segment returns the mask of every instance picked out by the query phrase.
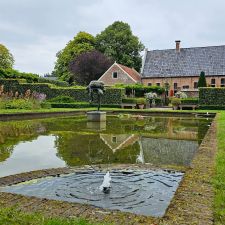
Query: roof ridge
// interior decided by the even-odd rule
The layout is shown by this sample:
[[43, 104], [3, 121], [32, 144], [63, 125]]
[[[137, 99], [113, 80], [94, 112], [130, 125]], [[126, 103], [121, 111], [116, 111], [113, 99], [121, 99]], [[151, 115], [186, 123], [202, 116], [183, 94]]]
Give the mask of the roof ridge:
[[[179, 49], [189, 49], [204, 48], [219, 47], [225, 47], [225, 45], [212, 45], [214, 46], [209, 46], [195, 47], [188, 47], [184, 48], [182, 47]], [[168, 49], [160, 49], [148, 50], [148, 52], [159, 51], [175, 50], [177, 49], [174, 48], [170, 48]]]

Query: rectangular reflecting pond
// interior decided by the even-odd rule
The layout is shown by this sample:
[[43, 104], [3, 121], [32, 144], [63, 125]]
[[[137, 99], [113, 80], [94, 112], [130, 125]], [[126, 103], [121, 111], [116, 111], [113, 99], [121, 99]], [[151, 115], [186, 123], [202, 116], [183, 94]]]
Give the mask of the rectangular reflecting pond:
[[162, 165], [189, 166], [193, 157], [206, 133], [211, 123], [212, 119], [207, 118], [173, 117], [149, 117], [121, 114], [114, 116], [107, 116], [107, 123], [87, 122], [86, 116], [63, 117], [15, 121], [10, 121], [0, 122], [0, 177], [34, 170], [51, 168], [69, 166], [78, 166], [96, 164], [123, 164], [148, 163], [159, 166]]

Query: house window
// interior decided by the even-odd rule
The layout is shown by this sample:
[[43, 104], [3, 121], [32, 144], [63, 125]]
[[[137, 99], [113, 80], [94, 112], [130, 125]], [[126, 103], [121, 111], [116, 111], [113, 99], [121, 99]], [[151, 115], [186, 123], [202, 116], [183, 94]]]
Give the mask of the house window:
[[194, 82], [194, 89], [197, 89], [198, 87], [198, 82]]
[[152, 83], [148, 83], [148, 86], [152, 86]]
[[117, 72], [113, 72], [112, 75], [113, 78], [116, 79], [118, 78], [118, 73]]
[[176, 83], [174, 83], [174, 90], [177, 90], [178, 86], [178, 84]]
[[189, 85], [185, 85], [184, 87], [183, 85], [183, 89], [189, 89]]
[[215, 78], [211, 79], [211, 87], [215, 87], [215, 79], [213, 79]]
[[156, 83], [156, 86], [160, 86], [160, 83]]
[[115, 136], [112, 137], [112, 142], [115, 143], [117, 143], [117, 137]]
[[225, 78], [221, 78], [221, 87], [225, 87]]

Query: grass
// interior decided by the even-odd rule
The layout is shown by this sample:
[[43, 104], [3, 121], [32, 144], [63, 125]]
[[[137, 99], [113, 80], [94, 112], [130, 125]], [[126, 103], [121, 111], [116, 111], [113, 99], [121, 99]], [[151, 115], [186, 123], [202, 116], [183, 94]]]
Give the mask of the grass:
[[70, 219], [52, 218], [47, 218], [40, 214], [34, 213], [25, 213], [21, 211], [14, 207], [10, 207], [12, 208], [0, 208], [0, 225], [98, 225], [96, 224], [90, 223], [82, 219]]
[[216, 161], [216, 174], [213, 180], [214, 188], [215, 192], [214, 207], [214, 215], [215, 223], [216, 225], [220, 225], [225, 224], [225, 111], [221, 111], [218, 115], [217, 122], [217, 145], [218, 145]]
[[19, 109], [0, 109], [0, 114], [6, 114], [23, 113], [40, 113], [57, 112], [63, 112], [80, 111], [84, 111], [93, 110], [96, 108], [85, 108], [81, 109], [63, 108], [52, 108], [48, 109], [37, 109], [31, 110], [21, 109], [17, 110]]

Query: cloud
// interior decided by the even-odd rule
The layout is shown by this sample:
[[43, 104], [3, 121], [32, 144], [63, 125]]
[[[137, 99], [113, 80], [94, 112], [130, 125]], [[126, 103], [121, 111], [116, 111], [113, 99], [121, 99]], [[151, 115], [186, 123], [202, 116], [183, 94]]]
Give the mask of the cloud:
[[138, 36], [145, 46], [151, 49], [175, 48], [174, 40], [178, 39], [182, 40], [182, 47], [220, 45], [225, 44], [225, 32], [223, 28], [225, 21], [223, 14], [225, 3], [223, 0], [191, 0], [187, 1], [173, 0], [113, 0], [115, 1], [107, 0], [38, 0], [0, 0], [0, 6], [1, 10], [0, 17], [0, 42], [6, 45], [14, 55], [16, 60], [16, 66], [19, 70], [43, 74], [53, 70], [56, 52], [63, 48], [79, 31], [86, 31], [95, 35], [117, 20], [123, 21], [130, 24], [134, 34]]

